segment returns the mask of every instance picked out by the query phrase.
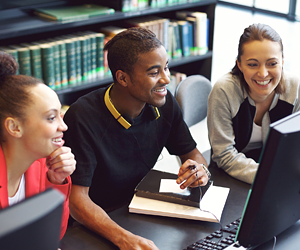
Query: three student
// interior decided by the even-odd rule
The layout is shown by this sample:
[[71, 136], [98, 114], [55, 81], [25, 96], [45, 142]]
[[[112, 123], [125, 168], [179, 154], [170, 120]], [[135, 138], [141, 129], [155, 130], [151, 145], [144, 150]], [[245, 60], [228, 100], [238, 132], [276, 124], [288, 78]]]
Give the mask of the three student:
[[[31, 172], [43, 180], [43, 185], [33, 192], [38, 193], [51, 185], [65, 193], [66, 197], [62, 235], [66, 228], [67, 208], [71, 182], [69, 175], [73, 173], [72, 178], [73, 183], [70, 198], [70, 213], [77, 221], [111, 241], [121, 249], [158, 249], [153, 242], [130, 232], [122, 228], [109, 218], [107, 212], [130, 202], [135, 187], [154, 165], [164, 146], [171, 153], [180, 157], [182, 164], [179, 170], [177, 183], [183, 188], [205, 185], [208, 179], [207, 163], [199, 151], [184, 121], [179, 107], [174, 98], [165, 88], [170, 83], [167, 53], [161, 43], [151, 31], [141, 28], [132, 28], [118, 34], [103, 48], [108, 51], [108, 61], [114, 83], [107, 87], [99, 89], [81, 98], [69, 108], [64, 118], [69, 130], [60, 117], [60, 104], [56, 94], [37, 79], [25, 76], [15, 76], [16, 62], [9, 56], [1, 54], [0, 85], [0, 118], [1, 122], [0, 179], [0, 206], [8, 206], [8, 198], [25, 190], [26, 196], [31, 182]], [[235, 67], [215, 84], [209, 98], [208, 113], [209, 138], [212, 149], [212, 160], [229, 174], [236, 178], [249, 183], [253, 181], [258, 165], [257, 161], [267, 134], [269, 124], [294, 112], [300, 110], [300, 87], [298, 78], [283, 70], [283, 45], [280, 37], [271, 27], [261, 24], [254, 24], [245, 29], [240, 39], [237, 59]], [[75, 164], [74, 157], [69, 148], [63, 146], [62, 135], [64, 131], [66, 143], [76, 155], [77, 168], [74, 174]], [[189, 170], [189, 165], [196, 165], [196, 170]], [[9, 111], [9, 101], [13, 111]], [[42, 170], [37, 174], [36, 169]]]

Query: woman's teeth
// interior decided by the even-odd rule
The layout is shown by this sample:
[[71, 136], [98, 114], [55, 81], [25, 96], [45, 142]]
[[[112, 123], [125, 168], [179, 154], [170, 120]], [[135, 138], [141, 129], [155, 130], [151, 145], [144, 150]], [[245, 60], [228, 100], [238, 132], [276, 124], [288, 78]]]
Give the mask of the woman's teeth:
[[260, 85], [264, 85], [263, 86], [268, 84], [271, 80], [259, 81], [256, 80], [256, 83]]
[[51, 140], [54, 142], [58, 142], [58, 143], [62, 141], [62, 138], [55, 138]]

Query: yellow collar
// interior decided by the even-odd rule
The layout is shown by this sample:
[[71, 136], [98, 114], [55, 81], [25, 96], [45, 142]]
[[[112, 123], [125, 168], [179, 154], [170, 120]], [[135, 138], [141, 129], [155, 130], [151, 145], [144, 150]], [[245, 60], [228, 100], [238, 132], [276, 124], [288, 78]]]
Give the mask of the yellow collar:
[[[106, 105], [109, 110], [114, 117], [123, 127], [127, 129], [131, 127], [131, 124], [123, 117], [122, 116], [117, 110], [114, 106], [112, 102], [111, 101], [109, 94], [110, 90], [113, 85], [113, 83], [106, 91], [104, 99]], [[155, 119], [158, 119], [160, 116], [160, 114], [157, 107], [154, 107], [152, 106], [154, 110], [155, 114]]]
[[111, 88], [114, 85], [112, 84], [107, 90], [104, 97], [105, 103], [107, 107], [116, 120], [124, 127], [127, 129], [131, 127], [131, 124], [127, 121], [122, 116], [117, 110], [114, 106], [110, 99], [109, 93]]

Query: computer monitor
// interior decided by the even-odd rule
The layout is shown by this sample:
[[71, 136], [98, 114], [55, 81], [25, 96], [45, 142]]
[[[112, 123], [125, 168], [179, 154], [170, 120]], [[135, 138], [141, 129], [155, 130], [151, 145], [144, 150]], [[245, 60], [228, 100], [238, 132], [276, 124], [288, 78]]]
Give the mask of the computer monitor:
[[263, 243], [268, 241], [288, 228], [300, 219], [300, 111], [271, 124], [266, 142], [261, 154], [259, 166], [253, 183], [250, 189], [236, 237], [236, 241], [244, 247], [251, 249]]
[[63, 205], [64, 199], [64, 195], [55, 189], [48, 189], [44, 192], [40, 193], [21, 202], [6, 208], [0, 211], [0, 249], [18, 250], [22, 249], [39, 250], [57, 250], [59, 246], [60, 231]]

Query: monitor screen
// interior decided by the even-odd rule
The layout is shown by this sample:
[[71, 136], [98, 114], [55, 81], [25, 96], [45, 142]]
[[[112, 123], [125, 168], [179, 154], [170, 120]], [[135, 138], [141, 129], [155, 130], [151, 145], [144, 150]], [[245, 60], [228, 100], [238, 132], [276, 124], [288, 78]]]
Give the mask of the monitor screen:
[[64, 195], [55, 189], [49, 189], [12, 206], [10, 206], [0, 211], [0, 248], [3, 249], [18, 250], [22, 249], [39, 250], [41, 249], [46, 250], [57, 250], [59, 246], [60, 231], [63, 205], [64, 199]]
[[259, 245], [271, 239], [285, 230], [300, 219], [300, 111], [282, 119], [270, 125], [268, 137], [262, 152], [258, 169], [253, 183], [250, 189], [236, 238], [240, 245], [249, 248]]

